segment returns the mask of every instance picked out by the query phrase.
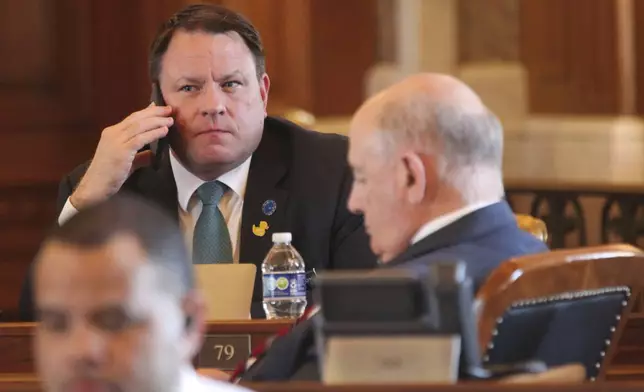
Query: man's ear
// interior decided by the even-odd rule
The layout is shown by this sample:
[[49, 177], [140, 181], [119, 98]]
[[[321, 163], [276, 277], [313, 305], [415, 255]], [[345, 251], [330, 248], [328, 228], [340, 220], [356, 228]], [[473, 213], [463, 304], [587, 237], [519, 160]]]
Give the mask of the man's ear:
[[413, 152], [404, 153], [402, 159], [405, 172], [406, 182], [406, 192], [408, 201], [412, 204], [418, 204], [422, 202], [426, 194], [427, 188], [426, 169], [423, 161], [419, 155]]
[[184, 316], [184, 331], [183, 333], [185, 345], [185, 355], [189, 358], [193, 358], [200, 350], [205, 332], [206, 322], [206, 311], [205, 302], [200, 292], [196, 290], [192, 290], [183, 297], [182, 308]]
[[264, 106], [265, 115], [267, 115], [268, 93], [269, 95], [270, 85], [270, 80], [269, 76], [265, 73], [264, 73], [259, 80], [260, 93]]

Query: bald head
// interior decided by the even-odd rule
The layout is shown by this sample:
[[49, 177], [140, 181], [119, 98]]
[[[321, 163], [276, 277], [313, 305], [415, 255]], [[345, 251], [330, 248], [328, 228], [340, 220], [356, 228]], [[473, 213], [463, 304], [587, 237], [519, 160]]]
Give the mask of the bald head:
[[372, 106], [376, 109], [381, 105], [391, 101], [403, 99], [412, 100], [422, 99], [448, 105], [459, 106], [463, 111], [474, 114], [477, 113], [481, 114], [488, 111], [476, 93], [470, 88], [459, 80], [449, 75], [430, 73], [411, 75], [400, 82], [384, 90], [366, 102], [363, 108], [367, 109]]
[[430, 73], [424, 73], [411, 76], [377, 94], [366, 102], [357, 112], [352, 121], [351, 137], [359, 137], [374, 150], [374, 154], [388, 160], [397, 148], [412, 149], [422, 154], [432, 154], [440, 157], [439, 165], [442, 176], [453, 175], [459, 171], [489, 170], [496, 171], [500, 178], [502, 161], [503, 133], [501, 125], [495, 115], [489, 111], [475, 92], [459, 80], [449, 75]]
[[391, 133], [393, 138], [404, 140], [410, 133], [430, 135], [431, 129], [436, 127], [436, 117], [443, 108], [465, 116], [493, 117], [476, 93], [470, 88], [459, 80], [449, 75], [430, 73], [423, 73], [410, 76], [382, 91], [365, 102], [355, 115], [352, 123], [369, 123], [371, 127], [355, 127], [368, 132], [374, 132]]
[[350, 130], [349, 162], [354, 171], [354, 185], [349, 205], [352, 211], [364, 214], [367, 228], [371, 236], [372, 250], [386, 259], [406, 248], [417, 229], [434, 218], [474, 203], [499, 201], [504, 195], [501, 170], [502, 162], [503, 134], [501, 125], [497, 119], [486, 107], [476, 93], [456, 78], [446, 75], [428, 73], [411, 76], [375, 95], [362, 105], [352, 119]]

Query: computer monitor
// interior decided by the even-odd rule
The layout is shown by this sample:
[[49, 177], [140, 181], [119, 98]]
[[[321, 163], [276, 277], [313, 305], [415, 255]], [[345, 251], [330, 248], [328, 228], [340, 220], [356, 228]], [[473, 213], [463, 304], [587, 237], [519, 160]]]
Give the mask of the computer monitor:
[[325, 375], [325, 357], [329, 340], [337, 338], [452, 336], [459, 338], [460, 364], [457, 368], [462, 372], [467, 372], [469, 368], [480, 366], [480, 355], [477, 339], [477, 332], [473, 310], [473, 286], [463, 262], [442, 262], [431, 265], [427, 275], [420, 275], [415, 272], [401, 269], [382, 269], [369, 272], [327, 272], [319, 275], [314, 283], [314, 299], [321, 309], [314, 320], [316, 344], [320, 366], [320, 374]]

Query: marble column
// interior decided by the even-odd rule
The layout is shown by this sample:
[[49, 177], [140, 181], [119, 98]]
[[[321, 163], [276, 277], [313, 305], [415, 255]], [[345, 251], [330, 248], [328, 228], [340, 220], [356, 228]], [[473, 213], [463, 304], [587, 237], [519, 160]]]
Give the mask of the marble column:
[[389, 42], [393, 42], [393, 48], [389, 52], [390, 56], [374, 66], [368, 74], [366, 82], [366, 96], [369, 96], [399, 80], [407, 75], [423, 71], [443, 72], [452, 74], [456, 72], [458, 55], [457, 34], [457, 2], [453, 0], [379, 0], [381, 9], [380, 20], [382, 31], [394, 31], [393, 37], [389, 37]]
[[519, 0], [458, 0], [458, 38], [459, 67], [458, 76], [478, 93], [486, 103], [501, 119], [508, 130], [520, 129], [525, 119], [527, 111], [526, 72], [519, 58]]

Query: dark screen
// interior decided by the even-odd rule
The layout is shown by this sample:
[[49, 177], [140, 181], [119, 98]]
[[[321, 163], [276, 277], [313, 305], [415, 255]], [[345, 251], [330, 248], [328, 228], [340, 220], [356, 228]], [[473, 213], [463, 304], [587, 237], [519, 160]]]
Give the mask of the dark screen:
[[358, 284], [352, 280], [323, 283], [319, 293], [324, 316], [327, 322], [339, 321], [346, 322], [392, 322], [417, 320], [427, 313], [427, 300], [419, 283], [410, 279], [398, 279], [394, 280], [375, 280], [371, 282], [362, 282]]

